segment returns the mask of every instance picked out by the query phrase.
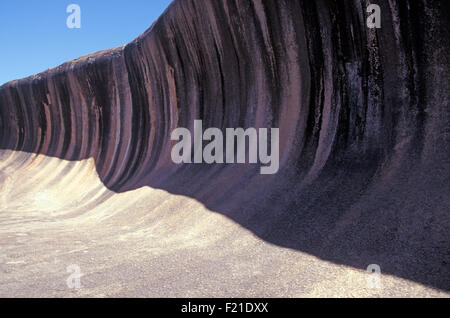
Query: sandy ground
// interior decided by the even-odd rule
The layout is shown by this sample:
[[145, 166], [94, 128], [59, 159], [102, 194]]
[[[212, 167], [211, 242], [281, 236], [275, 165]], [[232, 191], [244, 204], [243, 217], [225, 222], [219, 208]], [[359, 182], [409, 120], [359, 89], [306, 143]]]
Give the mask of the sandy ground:
[[[377, 277], [362, 270], [328, 262], [307, 254], [268, 243], [224, 216], [209, 210], [192, 198], [173, 195], [161, 190], [146, 187], [118, 194], [107, 189], [98, 178], [93, 160], [72, 162], [46, 156], [1, 150], [0, 158], [0, 297], [7, 297], [399, 297], [450, 297], [448, 293], [393, 276], [381, 274], [377, 283]], [[73, 268], [81, 269], [80, 288], [68, 288], [74, 281]], [[44, 178], [50, 174], [57, 177]]]

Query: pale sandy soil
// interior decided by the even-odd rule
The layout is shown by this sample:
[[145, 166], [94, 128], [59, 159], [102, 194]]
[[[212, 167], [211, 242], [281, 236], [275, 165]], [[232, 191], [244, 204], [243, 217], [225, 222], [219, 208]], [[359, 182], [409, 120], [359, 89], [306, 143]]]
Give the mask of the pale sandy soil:
[[[147, 187], [119, 194], [109, 191], [99, 180], [92, 160], [69, 162], [60, 159], [2, 150], [0, 165], [1, 189], [0, 196], [0, 297], [7, 297], [254, 297], [449, 297], [449, 293], [393, 276], [382, 274], [380, 279], [381, 289], [371, 289], [368, 284], [369, 274], [362, 270], [332, 263], [298, 251], [280, 247], [266, 242], [223, 215], [210, 211], [194, 199], [170, 194], [164, 191]], [[78, 265], [82, 273], [80, 289], [69, 289], [66, 282], [69, 277], [67, 266]], [[45, 178], [49, 173], [57, 177]]]

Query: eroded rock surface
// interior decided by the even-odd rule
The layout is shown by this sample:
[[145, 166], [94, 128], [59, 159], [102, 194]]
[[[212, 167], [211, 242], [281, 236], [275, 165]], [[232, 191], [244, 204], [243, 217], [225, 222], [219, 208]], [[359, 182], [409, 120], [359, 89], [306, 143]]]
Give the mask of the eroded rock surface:
[[[212, 295], [308, 295], [329, 295], [330, 274], [337, 285], [346, 286], [327, 264], [321, 271], [308, 257], [361, 270], [372, 264], [379, 264], [384, 274], [447, 291], [450, 287], [450, 171], [449, 154], [450, 36], [449, 5], [446, 1], [396, 0], [377, 1], [382, 9], [382, 29], [367, 29], [366, 22], [368, 1], [288, 0], [176, 0], [148, 31], [128, 45], [83, 57], [29, 78], [10, 82], [0, 87], [0, 147], [3, 151], [0, 164], [2, 256], [22, 255], [28, 270], [38, 265], [37, 287], [51, 275], [44, 265], [46, 255], [67, 263], [70, 241], [64, 234], [82, 241], [100, 261], [95, 265], [80, 257], [91, 272], [89, 295], [143, 294], [160, 295], [203, 295], [194, 291], [200, 283]], [[205, 127], [275, 127], [280, 129], [280, 172], [274, 176], [260, 175], [256, 165], [176, 165], [172, 163], [170, 133], [177, 127], [193, 128], [194, 119], [202, 119]], [[106, 280], [102, 263], [120, 267], [140, 258], [152, 267], [141, 272], [171, 271], [167, 278], [151, 278], [152, 285], [118, 290]], [[13, 267], [3, 283], [19, 295], [33, 293], [22, 280], [27, 271]], [[395, 281], [381, 295], [418, 295], [407, 287], [395, 291]], [[177, 285], [175, 278], [188, 267], [197, 273], [194, 279]], [[39, 256], [18, 253], [21, 242], [45, 251]], [[116, 243], [123, 248], [115, 263], [106, 256]], [[11, 239], [19, 229], [26, 229], [30, 238]], [[337, 290], [334, 295], [353, 295], [351, 282], [345, 292]], [[292, 250], [285, 260], [267, 254], [282, 256], [281, 248]], [[237, 275], [238, 281], [227, 282], [226, 275]], [[213, 275], [218, 275], [218, 284], [212, 287]], [[217, 267], [223, 272], [202, 270]], [[189, 246], [181, 252], [176, 247]]]

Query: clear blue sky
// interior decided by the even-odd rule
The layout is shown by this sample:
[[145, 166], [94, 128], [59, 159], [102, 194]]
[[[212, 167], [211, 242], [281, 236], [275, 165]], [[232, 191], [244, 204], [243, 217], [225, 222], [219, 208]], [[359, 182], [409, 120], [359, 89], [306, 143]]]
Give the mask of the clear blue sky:
[[[69, 60], [101, 50], [123, 45], [133, 40], [151, 26], [172, 1], [167, 0], [27, 0], [0, 0], [0, 85], [12, 80], [29, 76], [59, 65]], [[70, 13], [65, 13], [69, 4], [78, 4], [81, 9], [81, 29], [69, 29], [65, 23]]]

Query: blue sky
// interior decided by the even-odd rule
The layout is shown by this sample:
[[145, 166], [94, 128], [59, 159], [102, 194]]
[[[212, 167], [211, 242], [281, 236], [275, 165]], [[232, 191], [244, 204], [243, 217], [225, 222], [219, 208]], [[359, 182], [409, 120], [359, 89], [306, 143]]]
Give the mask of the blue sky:
[[[69, 60], [101, 50], [123, 45], [131, 41], [150, 27], [153, 23], [170, 4], [172, 0], [23, 0], [0, 0], [0, 85], [12, 80], [29, 76], [59, 65]], [[65, 12], [69, 4], [78, 4], [81, 9], [81, 29], [69, 29], [66, 24], [67, 19], [70, 14]]]

